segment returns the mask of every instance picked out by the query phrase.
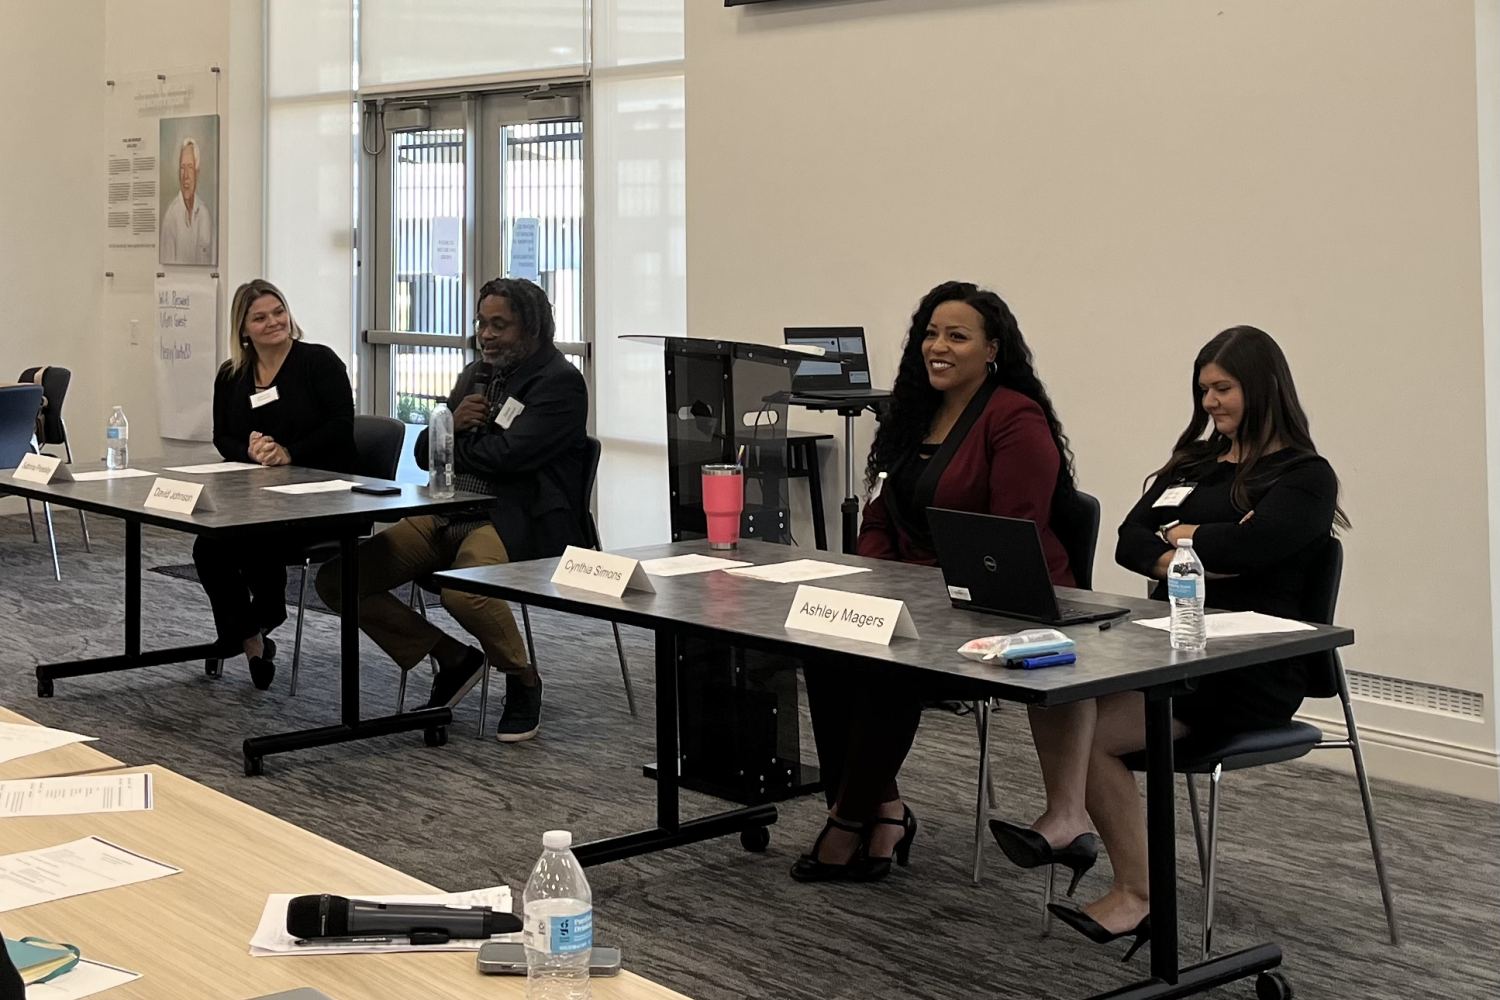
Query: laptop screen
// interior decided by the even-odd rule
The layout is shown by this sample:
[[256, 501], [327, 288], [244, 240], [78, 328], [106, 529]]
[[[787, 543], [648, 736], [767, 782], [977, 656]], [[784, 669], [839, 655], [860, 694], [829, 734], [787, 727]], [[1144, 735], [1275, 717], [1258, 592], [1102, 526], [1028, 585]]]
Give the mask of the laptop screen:
[[793, 391], [840, 389], [869, 389], [871, 384], [863, 327], [844, 327], [840, 328], [784, 328], [785, 343], [790, 346], [815, 346], [831, 353], [846, 355], [842, 360], [826, 360], [814, 358], [799, 362], [793, 374]]

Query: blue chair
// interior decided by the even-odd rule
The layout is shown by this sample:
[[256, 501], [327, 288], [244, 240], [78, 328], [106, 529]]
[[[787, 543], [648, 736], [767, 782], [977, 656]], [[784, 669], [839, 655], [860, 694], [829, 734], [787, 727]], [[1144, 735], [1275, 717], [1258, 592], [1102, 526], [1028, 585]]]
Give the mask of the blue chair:
[[[44, 389], [38, 383], [0, 387], [0, 469], [15, 469], [25, 456], [37, 451], [36, 439], [37, 419], [41, 411]], [[60, 581], [60, 566], [58, 559], [50, 505], [43, 504], [56, 579]]]
[[[1279, 728], [1237, 734], [1227, 739], [1185, 737], [1174, 746], [1174, 770], [1186, 777], [1202, 876], [1204, 904], [1201, 949], [1205, 960], [1210, 954], [1217, 871], [1218, 809], [1221, 780], [1223, 773], [1293, 760], [1319, 749], [1348, 749], [1352, 755], [1391, 943], [1399, 946], [1399, 930], [1377, 828], [1372, 797], [1345, 673], [1337, 650], [1309, 657], [1307, 698], [1340, 698], [1347, 732], [1345, 739], [1327, 739], [1318, 727], [1295, 720]], [[1311, 570], [1311, 582], [1304, 620], [1331, 625], [1341, 580], [1343, 550], [1339, 539], [1330, 537]], [[1194, 775], [1209, 775], [1210, 787], [1206, 834], [1200, 812]], [[1128, 754], [1123, 760], [1132, 770], [1145, 771], [1145, 753]]]
[[[1070, 500], [1058, 504], [1052, 515], [1051, 527], [1066, 552], [1077, 589], [1092, 590], [1092, 573], [1102, 517], [1101, 505], [1098, 498], [1078, 490]], [[995, 806], [995, 793], [989, 767], [989, 736], [993, 701], [979, 701], [973, 707], [978, 731], [980, 772], [976, 809], [972, 883], [979, 885], [990, 809]], [[1050, 919], [1050, 911], [1045, 909], [1052, 897], [1054, 868], [1049, 866], [1047, 888], [1044, 900], [1044, 915]]]

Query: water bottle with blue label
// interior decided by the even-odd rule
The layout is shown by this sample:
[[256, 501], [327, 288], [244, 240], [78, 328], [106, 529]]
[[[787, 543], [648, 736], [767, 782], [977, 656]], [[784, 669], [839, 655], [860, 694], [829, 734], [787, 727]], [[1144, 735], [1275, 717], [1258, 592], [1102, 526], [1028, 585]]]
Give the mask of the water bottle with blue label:
[[572, 837], [568, 831], [547, 831], [543, 837], [544, 850], [528, 880], [523, 895], [524, 943], [527, 961], [527, 1000], [591, 1000], [590, 973], [592, 946], [592, 894], [581, 864], [571, 850]]
[[106, 467], [110, 470], [128, 469], [128, 423], [122, 406], [115, 406], [108, 422], [106, 434]]
[[1177, 549], [1169, 565], [1167, 577], [1168, 595], [1171, 609], [1170, 634], [1172, 648], [1185, 651], [1202, 651], [1206, 646], [1206, 624], [1204, 614], [1206, 570], [1194, 551], [1192, 539], [1182, 539], [1176, 542]]

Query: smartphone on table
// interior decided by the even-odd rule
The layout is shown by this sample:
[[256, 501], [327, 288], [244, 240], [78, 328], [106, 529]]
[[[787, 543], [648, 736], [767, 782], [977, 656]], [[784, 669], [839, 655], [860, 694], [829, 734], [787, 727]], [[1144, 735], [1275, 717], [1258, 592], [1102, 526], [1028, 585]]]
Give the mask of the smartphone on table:
[[[525, 975], [527, 971], [524, 945], [519, 943], [499, 942], [490, 942], [482, 945], [478, 953], [478, 969], [480, 973], [496, 975]], [[594, 947], [591, 954], [590, 976], [605, 977], [617, 975], [621, 970], [622, 959], [620, 948]]]

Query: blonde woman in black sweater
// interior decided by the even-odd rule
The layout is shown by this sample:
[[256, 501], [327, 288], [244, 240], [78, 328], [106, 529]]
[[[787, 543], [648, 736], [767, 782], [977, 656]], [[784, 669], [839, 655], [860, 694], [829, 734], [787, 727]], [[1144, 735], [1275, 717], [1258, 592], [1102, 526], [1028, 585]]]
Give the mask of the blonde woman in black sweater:
[[[305, 343], [280, 290], [259, 278], [240, 287], [233, 298], [231, 360], [220, 368], [214, 387], [214, 444], [225, 459], [271, 466], [292, 464], [334, 472], [353, 472], [355, 464], [352, 390], [344, 363], [326, 346]], [[199, 537], [194, 546], [194, 562], [214, 613], [219, 645], [224, 657], [245, 653], [254, 685], [267, 690], [274, 679], [276, 644], [266, 635], [286, 620], [285, 592], [287, 559], [308, 539], [299, 532], [290, 531], [225, 538]]]

